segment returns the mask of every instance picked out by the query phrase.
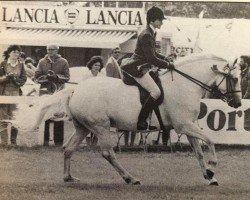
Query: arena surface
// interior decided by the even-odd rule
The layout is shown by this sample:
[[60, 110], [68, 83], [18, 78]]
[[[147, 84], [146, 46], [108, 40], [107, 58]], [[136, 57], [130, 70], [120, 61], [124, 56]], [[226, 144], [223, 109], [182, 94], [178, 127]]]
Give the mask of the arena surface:
[[189, 199], [203, 199], [207, 200], [212, 199], [221, 200], [250, 199], [250, 150], [231, 149], [218, 151], [218, 156], [219, 164], [216, 170], [216, 178], [218, 179], [220, 186], [208, 186], [202, 175], [197, 161], [192, 152], [160, 153], [145, 153], [141, 152], [129, 153], [122, 152], [117, 154], [119, 160], [129, 172], [141, 180], [142, 185], [136, 186], [126, 185], [116, 172], [110, 166], [107, 161], [103, 159], [99, 153], [95, 151], [87, 151], [81, 149], [73, 155], [72, 162], [72, 175], [80, 178], [81, 182], [77, 183], [64, 183], [62, 179], [63, 177], [63, 153], [61, 148], [51, 147], [44, 148], [42, 147], [22, 148], [20, 147], [7, 149], [0, 147], [0, 199], [3, 200], [40, 200], [66, 200], [91, 199], [96, 200], [100, 199], [104, 200], [121, 199], [131, 200], [168, 199], [184, 200]]

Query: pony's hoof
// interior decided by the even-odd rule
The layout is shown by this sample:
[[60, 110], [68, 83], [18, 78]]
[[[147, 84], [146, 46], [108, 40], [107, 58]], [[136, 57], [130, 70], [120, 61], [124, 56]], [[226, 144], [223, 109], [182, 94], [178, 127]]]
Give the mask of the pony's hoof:
[[212, 181], [214, 182], [210, 182], [209, 185], [214, 186], [219, 186], [218, 182], [216, 181]]
[[138, 180], [134, 182], [133, 185], [141, 185], [140, 181]]
[[214, 172], [209, 169], [206, 170], [207, 175], [207, 179], [211, 180], [211, 178], [212, 180], [214, 176]]
[[124, 179], [127, 184], [136, 185], [140, 185], [141, 184], [139, 180], [134, 180], [130, 178], [124, 178]]
[[217, 165], [217, 161], [211, 160], [210, 161], [209, 159], [208, 164], [212, 166], [216, 166]]
[[65, 177], [64, 178], [64, 182], [79, 182], [81, 181], [77, 178], [71, 176], [67, 176]]

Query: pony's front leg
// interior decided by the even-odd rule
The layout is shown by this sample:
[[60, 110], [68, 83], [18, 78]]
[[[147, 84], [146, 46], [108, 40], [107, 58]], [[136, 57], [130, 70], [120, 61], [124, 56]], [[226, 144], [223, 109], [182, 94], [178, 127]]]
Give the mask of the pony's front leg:
[[109, 127], [95, 126], [95, 128], [99, 141], [101, 149], [101, 153], [104, 158], [109, 162], [120, 175], [127, 184], [138, 185], [140, 184], [140, 181], [135, 178], [125, 170], [122, 166], [117, 160], [111, 144], [110, 143], [111, 139], [110, 134]]
[[188, 136], [187, 137], [188, 139], [193, 148], [194, 151], [197, 159], [200, 165], [203, 175], [205, 179], [209, 180], [209, 184], [212, 185], [218, 185], [218, 183], [216, 179], [214, 177], [214, 172], [210, 169], [208, 167], [204, 159], [204, 155], [200, 144], [197, 138], [192, 137]]
[[88, 132], [84, 134], [83, 130], [77, 128], [75, 132], [66, 143], [63, 148], [64, 148], [64, 181], [67, 182], [77, 182], [80, 180], [76, 178], [72, 176], [71, 177], [70, 170], [70, 161], [72, 156], [74, 152], [82, 141], [86, 136], [88, 133]]
[[215, 167], [217, 165], [218, 161], [217, 156], [215, 150], [215, 145], [213, 144], [209, 145], [208, 146], [210, 153], [211, 156], [208, 162], [208, 163], [211, 167]]
[[215, 147], [213, 142], [209, 137], [202, 133], [201, 129], [194, 123], [192, 122], [188, 123], [185, 123], [181, 125], [178, 125], [175, 129], [178, 133], [187, 134], [185, 135], [190, 136], [199, 139], [203, 140], [208, 146], [209, 150], [210, 150], [210, 154], [211, 156], [209, 160], [209, 164], [211, 164], [214, 166], [216, 166], [217, 162], [218, 162], [217, 157], [215, 150]]

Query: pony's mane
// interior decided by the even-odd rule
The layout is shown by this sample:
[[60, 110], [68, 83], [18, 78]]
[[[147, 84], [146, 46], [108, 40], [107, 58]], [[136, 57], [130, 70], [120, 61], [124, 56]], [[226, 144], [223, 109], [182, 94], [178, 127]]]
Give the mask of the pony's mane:
[[191, 64], [189, 63], [199, 61], [210, 59], [208, 60], [214, 60], [218, 61], [227, 62], [226, 60], [220, 57], [216, 56], [212, 54], [206, 54], [199, 53], [195, 54], [191, 54], [187, 56], [180, 58], [175, 62], [175, 66], [178, 67], [183, 66], [187, 64]]

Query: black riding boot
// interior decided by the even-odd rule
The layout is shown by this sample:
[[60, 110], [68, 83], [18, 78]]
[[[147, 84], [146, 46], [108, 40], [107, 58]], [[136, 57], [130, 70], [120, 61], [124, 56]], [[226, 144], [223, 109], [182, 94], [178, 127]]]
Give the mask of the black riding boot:
[[137, 129], [138, 130], [147, 130], [147, 129], [151, 130], [158, 129], [154, 126], [149, 126], [148, 128], [148, 124], [147, 121], [146, 121], [150, 113], [154, 108], [156, 105], [155, 106], [155, 101], [150, 95], [147, 100], [144, 105], [143, 105], [138, 118]]

